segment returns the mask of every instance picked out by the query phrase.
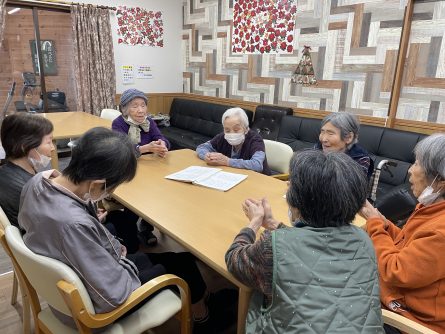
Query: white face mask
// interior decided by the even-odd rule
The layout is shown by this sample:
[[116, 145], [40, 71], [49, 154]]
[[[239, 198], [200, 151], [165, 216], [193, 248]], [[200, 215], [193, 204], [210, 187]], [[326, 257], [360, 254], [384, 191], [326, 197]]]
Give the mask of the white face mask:
[[99, 196], [98, 198], [94, 199], [92, 198], [91, 193], [91, 187], [88, 192], [83, 197], [84, 200], [86, 201], [90, 201], [94, 204], [98, 203], [99, 202], [108, 197], [109, 195], [106, 188], [106, 184], [105, 182], [104, 189], [104, 193]]
[[294, 221], [292, 212], [290, 208], [288, 208], [288, 214], [289, 222], [292, 224]]
[[36, 172], [40, 170], [41, 169], [46, 168], [49, 164], [52, 158], [41, 154], [35, 149], [36, 152], [39, 157], [39, 160], [35, 159], [31, 157], [28, 157], [28, 159], [31, 164], [33, 168]]
[[244, 142], [245, 138], [245, 134], [243, 133], [226, 133], [224, 136], [225, 139], [230, 145], [235, 146], [239, 145]]
[[434, 194], [434, 190], [432, 186], [437, 178], [438, 176], [437, 174], [436, 176], [432, 183], [424, 189], [418, 198], [418, 202], [426, 206], [427, 205], [434, 203], [437, 198], [442, 194], [439, 192], [443, 189], [441, 188], [436, 192]]

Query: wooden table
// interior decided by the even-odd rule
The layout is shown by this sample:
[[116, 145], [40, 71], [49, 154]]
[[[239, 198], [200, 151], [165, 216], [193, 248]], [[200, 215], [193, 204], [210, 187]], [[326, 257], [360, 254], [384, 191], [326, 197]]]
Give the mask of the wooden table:
[[249, 223], [241, 208], [241, 203], [247, 198], [253, 198], [257, 199], [266, 196], [271, 204], [275, 218], [288, 223], [287, 204], [284, 196], [287, 186], [285, 182], [252, 171], [222, 167], [225, 170], [249, 175], [247, 179], [228, 191], [224, 192], [195, 185], [165, 179], [164, 176], [193, 165], [206, 166], [204, 162], [197, 157], [195, 152], [191, 150], [170, 151], [165, 159], [152, 155], [147, 155], [139, 158], [137, 174], [133, 181], [122, 185], [117, 188], [113, 195], [116, 199], [175, 240], [209, 266], [239, 287], [238, 322], [238, 333], [244, 333], [245, 321], [251, 289], [244, 285], [228, 272], [225, 263], [224, 256], [228, 248], [239, 231]]
[[38, 114], [50, 120], [54, 126], [53, 137], [53, 143], [56, 149], [52, 153], [52, 157], [51, 164], [53, 169], [58, 169], [58, 158], [56, 140], [61, 139], [77, 138], [81, 136], [90, 129], [96, 127], [104, 127], [111, 128], [111, 121], [100, 117], [83, 112], [75, 112], [66, 112], [46, 113]]

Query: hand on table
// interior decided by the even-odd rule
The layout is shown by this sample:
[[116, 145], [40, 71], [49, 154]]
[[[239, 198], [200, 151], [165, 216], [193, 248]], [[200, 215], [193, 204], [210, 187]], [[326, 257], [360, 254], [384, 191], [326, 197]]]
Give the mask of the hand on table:
[[204, 160], [208, 165], [221, 166], [229, 166], [229, 158], [226, 156], [220, 153], [214, 152], [210, 152], [205, 154]]

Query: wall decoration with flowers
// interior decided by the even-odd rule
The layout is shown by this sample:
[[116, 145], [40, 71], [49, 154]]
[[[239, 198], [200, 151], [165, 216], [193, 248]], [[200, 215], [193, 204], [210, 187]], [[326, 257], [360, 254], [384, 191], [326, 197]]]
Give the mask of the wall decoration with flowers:
[[232, 53], [251, 53], [260, 54], [269, 53], [273, 54], [282, 53], [293, 53], [294, 47], [294, 31], [297, 7], [296, 0], [234, 0], [233, 11]]
[[118, 44], [137, 45], [141, 45], [157, 47], [163, 47], [164, 43], [163, 36], [164, 29], [161, 11], [149, 11], [139, 7], [133, 7], [119, 6], [116, 13], [118, 25]]

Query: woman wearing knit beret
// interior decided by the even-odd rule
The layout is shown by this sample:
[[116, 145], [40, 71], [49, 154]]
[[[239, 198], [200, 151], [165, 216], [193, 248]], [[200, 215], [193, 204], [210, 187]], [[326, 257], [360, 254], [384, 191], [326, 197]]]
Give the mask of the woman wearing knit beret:
[[166, 155], [170, 146], [170, 144], [166, 138], [162, 135], [155, 122], [151, 119], [147, 117], [147, 106], [148, 100], [143, 92], [133, 88], [127, 90], [122, 93], [119, 106], [122, 114], [113, 121], [112, 126], [113, 130], [127, 134], [135, 146], [136, 152], [139, 155], [147, 153], [154, 153], [162, 157]]

